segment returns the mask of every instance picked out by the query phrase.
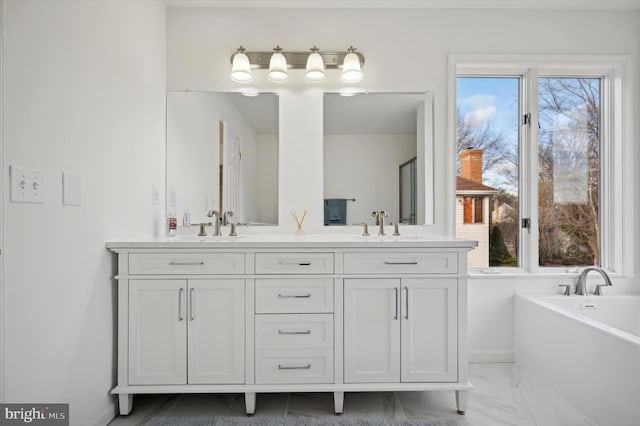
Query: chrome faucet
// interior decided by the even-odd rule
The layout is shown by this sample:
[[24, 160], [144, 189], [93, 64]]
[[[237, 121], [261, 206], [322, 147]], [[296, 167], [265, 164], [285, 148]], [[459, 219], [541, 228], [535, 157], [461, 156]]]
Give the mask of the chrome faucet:
[[229, 225], [229, 221], [228, 218], [234, 216], [234, 214], [232, 211], [228, 210], [229, 211], [225, 211], [222, 216], [222, 226], [226, 226]]
[[379, 210], [381, 211], [373, 211], [371, 215], [373, 217], [376, 219], [376, 223], [379, 227], [378, 237], [379, 236], [385, 236], [384, 229], [384, 219], [385, 217], [389, 217], [389, 213], [388, 212], [384, 210]]
[[586, 277], [590, 271], [596, 271], [604, 278], [605, 284], [596, 285], [596, 288], [593, 294], [596, 295], [602, 295], [601, 288], [603, 286], [613, 286], [609, 276], [607, 274], [602, 268], [598, 267], [588, 267], [583, 269], [578, 278], [576, 287], [575, 292], [576, 295], [586, 295], [588, 294], [586, 286]]
[[215, 218], [213, 222], [214, 227], [214, 231], [213, 236], [221, 236], [220, 227], [220, 213], [216, 210], [210, 210], [207, 214], [208, 217], [213, 217]]

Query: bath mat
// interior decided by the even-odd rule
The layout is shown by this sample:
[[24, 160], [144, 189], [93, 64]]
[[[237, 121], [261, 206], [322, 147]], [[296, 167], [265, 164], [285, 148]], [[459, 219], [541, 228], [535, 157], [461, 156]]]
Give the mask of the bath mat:
[[157, 416], [152, 418], [144, 425], [149, 426], [259, 426], [297, 426], [301, 425], [308, 426], [459, 426], [458, 422], [451, 420], [400, 420], [378, 419], [352, 418], [341, 417], [331, 418], [297, 417], [248, 417], [210, 416], [206, 417], [188, 416]]

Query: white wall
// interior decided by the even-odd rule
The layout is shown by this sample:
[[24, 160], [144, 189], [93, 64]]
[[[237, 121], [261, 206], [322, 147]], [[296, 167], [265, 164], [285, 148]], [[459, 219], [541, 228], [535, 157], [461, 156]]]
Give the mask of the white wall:
[[[44, 204], [21, 204], [4, 201], [4, 295], [1, 306], [6, 321], [6, 348], [2, 357], [7, 369], [4, 381], [6, 402], [70, 402], [71, 425], [105, 425], [115, 413], [115, 399], [109, 394], [115, 377], [115, 256], [105, 249], [105, 240], [153, 235], [164, 212], [164, 202], [157, 206], [151, 204], [151, 184], [164, 185], [164, 136], [166, 75], [165, 7], [159, 2], [12, 1], [4, 3], [4, 150], [3, 175], [8, 177], [8, 164], [40, 169], [44, 172]], [[79, 173], [82, 180], [82, 205], [74, 207], [61, 205], [61, 172]], [[8, 196], [7, 180], [3, 189]]]
[[[446, 191], [455, 189], [454, 158], [447, 158], [447, 111], [448, 55], [452, 53], [495, 54], [617, 54], [632, 55], [634, 81], [640, 81], [640, 13], [625, 11], [621, 12], [560, 10], [551, 11], [502, 10], [390, 9], [264, 9], [169, 9], [167, 13], [168, 86], [173, 89], [237, 90], [241, 86], [229, 81], [229, 57], [240, 44], [251, 50], [269, 50], [278, 43], [288, 50], [306, 50], [315, 44], [324, 49], [344, 49], [352, 44], [365, 55], [364, 80], [358, 85], [371, 91], [432, 91], [434, 95], [434, 226], [425, 228], [425, 232], [446, 233], [455, 219], [452, 204], [449, 218]], [[292, 230], [288, 209], [305, 207], [311, 210], [310, 226], [321, 231], [322, 211], [322, 90], [332, 90], [341, 87], [338, 74], [330, 72], [326, 82], [308, 90], [301, 71], [291, 71], [291, 80], [285, 87], [267, 83], [264, 73], [256, 72], [253, 88], [281, 92], [280, 103], [280, 207], [281, 229]], [[469, 281], [469, 340], [472, 359], [513, 359], [512, 296], [515, 292], [554, 292], [565, 278], [548, 278], [480, 277]], [[640, 237], [636, 226], [634, 242], [636, 260], [640, 264]], [[634, 111], [640, 111], [638, 84], [633, 89]], [[624, 280], [616, 279], [616, 289], [637, 289], [624, 284]], [[638, 113], [634, 118], [636, 142], [640, 133]], [[639, 170], [628, 181], [639, 187]], [[640, 144], [636, 143], [635, 160], [640, 160]], [[640, 204], [637, 196], [633, 204], [640, 212]]]
[[397, 222], [399, 215], [399, 166], [416, 156], [416, 135], [332, 135], [324, 135], [324, 198], [356, 198], [355, 202], [347, 201], [347, 224], [351, 225], [372, 221], [371, 212], [375, 210], [386, 210], [390, 213], [386, 223]]

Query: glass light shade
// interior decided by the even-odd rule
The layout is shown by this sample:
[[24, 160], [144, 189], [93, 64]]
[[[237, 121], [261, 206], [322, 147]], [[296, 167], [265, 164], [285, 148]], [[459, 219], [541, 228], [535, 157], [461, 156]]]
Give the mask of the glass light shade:
[[230, 77], [232, 81], [240, 83], [247, 83], [252, 81], [252, 76], [250, 64], [249, 60], [246, 54], [240, 52], [235, 54], [233, 58], [231, 75]]
[[274, 52], [271, 57], [270, 62], [268, 76], [269, 81], [277, 83], [285, 82], [289, 80], [288, 70], [285, 56], [281, 53], [277, 52]]
[[348, 53], [345, 57], [343, 63], [343, 72], [341, 78], [342, 81], [346, 83], [353, 83], [361, 81], [363, 77], [361, 70], [359, 57], [354, 53]]
[[314, 82], [321, 81], [325, 79], [324, 66], [323, 60], [320, 54], [316, 52], [310, 54], [307, 60], [305, 78], [308, 81]]

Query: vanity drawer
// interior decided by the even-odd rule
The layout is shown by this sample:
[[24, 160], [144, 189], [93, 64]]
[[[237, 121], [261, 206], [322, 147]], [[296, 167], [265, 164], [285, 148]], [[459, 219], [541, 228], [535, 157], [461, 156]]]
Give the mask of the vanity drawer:
[[333, 253], [256, 253], [255, 258], [255, 272], [258, 274], [331, 274], [334, 270], [334, 262]]
[[458, 257], [456, 252], [390, 252], [386, 253], [356, 252], [356, 253], [344, 253], [344, 274], [392, 273], [413, 274], [453, 274], [457, 273], [458, 265]]
[[333, 349], [333, 314], [291, 314], [279, 315], [268, 314], [255, 316], [255, 340], [257, 349]]
[[245, 257], [244, 253], [200, 253], [189, 252], [185, 253], [129, 253], [129, 274], [244, 274]]
[[332, 278], [306, 279], [284, 278], [286, 279], [255, 279], [255, 287], [256, 313], [333, 313], [333, 296], [334, 290]]
[[255, 378], [256, 384], [279, 384], [302, 383], [308, 384], [333, 383], [333, 349], [317, 350], [309, 350], [303, 349], [293, 350], [273, 349], [271, 350], [256, 350], [255, 369]]

